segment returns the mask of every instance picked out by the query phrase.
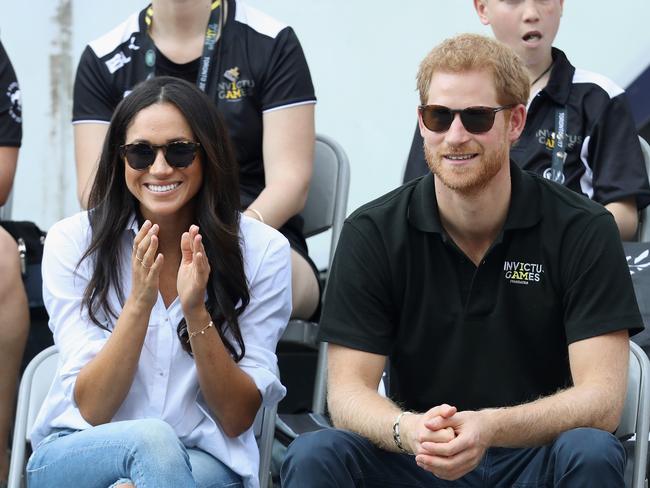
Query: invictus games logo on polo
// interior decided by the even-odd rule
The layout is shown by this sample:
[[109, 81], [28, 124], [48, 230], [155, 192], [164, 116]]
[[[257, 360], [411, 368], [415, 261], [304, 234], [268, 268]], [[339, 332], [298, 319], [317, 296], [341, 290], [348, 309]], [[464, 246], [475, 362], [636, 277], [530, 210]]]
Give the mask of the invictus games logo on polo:
[[7, 87], [6, 95], [9, 99], [10, 103], [9, 113], [13, 120], [18, 123], [22, 123], [22, 111], [21, 92], [18, 84], [15, 80]]
[[254, 80], [244, 79], [242, 78], [238, 67], [234, 67], [224, 72], [223, 77], [228, 81], [222, 81], [218, 83], [218, 98], [226, 101], [237, 102], [243, 98], [252, 94], [255, 84]]
[[531, 283], [537, 283], [541, 281], [541, 278], [544, 272], [543, 264], [509, 261], [504, 261], [504, 276], [510, 283], [523, 285], [527, 285]]
[[[553, 130], [545, 129], [538, 129], [536, 133], [537, 142], [545, 147], [547, 150], [552, 151], [555, 146], [556, 140], [556, 135]], [[582, 145], [583, 139], [581, 135], [567, 133], [565, 136], [565, 151], [569, 152]]]

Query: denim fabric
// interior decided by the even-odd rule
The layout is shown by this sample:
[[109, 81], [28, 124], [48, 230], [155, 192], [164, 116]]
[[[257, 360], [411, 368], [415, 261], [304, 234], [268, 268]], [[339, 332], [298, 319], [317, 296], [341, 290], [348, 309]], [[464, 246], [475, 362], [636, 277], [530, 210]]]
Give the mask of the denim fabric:
[[241, 479], [220, 461], [201, 450], [185, 448], [167, 423], [157, 419], [143, 419], [128, 421], [114, 422], [79, 431], [62, 430], [46, 437], [38, 446], [27, 463], [27, 479], [29, 488], [53, 488], [75, 486], [106, 488], [118, 482], [130, 482], [139, 488], [168, 488], [186, 487], [191, 488], [242, 487]]
[[452, 481], [442, 480], [417, 466], [413, 456], [389, 452], [378, 448], [361, 436], [347, 431], [328, 429], [302, 435], [290, 445], [281, 473], [283, 488], [323, 488], [327, 487], [348, 488], [356, 487], [371, 488], [388, 487], [449, 488], [453, 487], [482, 488], [512, 487], [521, 488], [615, 488], [624, 486], [623, 477], [625, 462], [625, 453], [621, 444], [614, 436], [601, 430], [582, 428], [568, 431], [559, 436], [554, 443], [542, 447], [514, 449], [508, 448], [492, 448], [487, 450], [478, 467], [458, 480]]

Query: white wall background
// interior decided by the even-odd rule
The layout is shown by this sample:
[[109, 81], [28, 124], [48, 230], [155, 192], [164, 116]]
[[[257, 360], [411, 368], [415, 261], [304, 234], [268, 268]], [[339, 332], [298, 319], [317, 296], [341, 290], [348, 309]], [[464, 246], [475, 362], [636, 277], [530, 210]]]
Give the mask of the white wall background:
[[[406, 0], [399, 2], [360, 0], [247, 0], [250, 4], [293, 26], [302, 42], [311, 70], [319, 101], [317, 108], [317, 131], [332, 136], [343, 145], [351, 161], [350, 210], [399, 185], [415, 124], [415, 76], [419, 62], [429, 49], [443, 39], [461, 32], [491, 33], [477, 19], [470, 0]], [[13, 218], [33, 220], [45, 228], [60, 218], [77, 211], [72, 135], [70, 120], [72, 83], [77, 62], [86, 43], [110, 29], [132, 12], [146, 5], [147, 1], [121, 0], [34, 0], [17, 2], [2, 0], [0, 23], [0, 38], [11, 58], [22, 88], [24, 134], [14, 191]], [[614, 2], [599, 0], [566, 0], [562, 26], [555, 44], [564, 50], [575, 65], [605, 74], [624, 87], [650, 64], [650, 0], [621, 0]], [[312, 245], [319, 263], [323, 262], [323, 240]]]

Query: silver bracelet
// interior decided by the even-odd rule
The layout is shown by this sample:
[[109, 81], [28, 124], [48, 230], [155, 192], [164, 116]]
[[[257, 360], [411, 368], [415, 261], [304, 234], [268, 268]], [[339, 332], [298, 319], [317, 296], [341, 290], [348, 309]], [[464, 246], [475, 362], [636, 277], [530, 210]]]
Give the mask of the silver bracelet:
[[396, 446], [400, 451], [406, 454], [413, 455], [413, 454], [405, 449], [402, 443], [400, 432], [400, 423], [403, 416], [407, 414], [411, 414], [414, 412], [407, 411], [403, 411], [397, 415], [392, 427], [393, 435], [393, 439]]

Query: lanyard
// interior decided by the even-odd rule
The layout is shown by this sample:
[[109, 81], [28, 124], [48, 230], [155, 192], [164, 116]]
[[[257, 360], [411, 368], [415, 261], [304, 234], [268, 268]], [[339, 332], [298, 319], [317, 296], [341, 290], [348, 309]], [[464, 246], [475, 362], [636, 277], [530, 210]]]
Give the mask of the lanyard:
[[[211, 5], [211, 13], [206, 30], [203, 49], [196, 83], [199, 88], [205, 92], [207, 88], [208, 77], [213, 56], [213, 52], [216, 44], [221, 37], [223, 25], [223, 9], [221, 4], [221, 0], [214, 0]], [[147, 46], [145, 53], [145, 64], [147, 71], [146, 80], [155, 76], [155, 69], [156, 57], [155, 48], [149, 34], [146, 38]], [[149, 32], [153, 19], [153, 5], [146, 10], [145, 21]]]
[[560, 107], [556, 109], [555, 120], [555, 139], [553, 148], [551, 169], [550, 176], [547, 178], [558, 183], [563, 184], [565, 180], [563, 169], [567, 155], [565, 150], [566, 136], [566, 107]]

